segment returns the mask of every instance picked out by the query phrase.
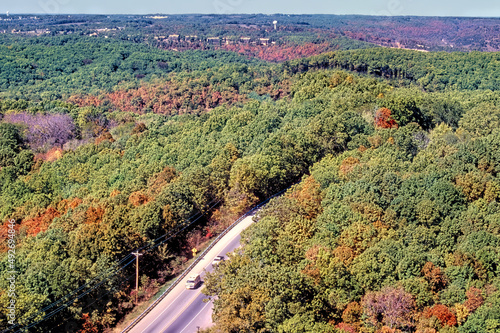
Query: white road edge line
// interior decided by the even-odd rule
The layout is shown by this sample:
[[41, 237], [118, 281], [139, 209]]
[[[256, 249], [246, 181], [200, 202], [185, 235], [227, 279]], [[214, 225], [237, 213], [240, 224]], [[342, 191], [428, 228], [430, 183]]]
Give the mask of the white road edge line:
[[211, 301], [209, 301], [193, 318], [180, 332], [180, 333], [184, 332], [184, 331], [197, 317], [205, 308], [205, 307], [211, 303]]
[[[175, 298], [156, 318], [152, 321], [149, 324], [141, 333], [142, 333], [146, 332], [151, 325], [160, 317], [164, 314], [164, 312], [168, 310], [173, 303], [180, 297], [183, 295], [181, 294]], [[232, 237], [227, 243], [229, 243], [231, 242], [241, 234], [239, 233], [238, 233]], [[170, 322], [169, 322], [165, 328], [166, 328], [171, 325], [172, 321]], [[204, 267], [204, 270], [210, 266], [210, 263]], [[253, 214], [246, 216], [253, 218], [254, 214]], [[194, 300], [192, 300], [192, 301], [187, 304], [191, 304]], [[198, 316], [199, 312], [195, 317]], [[177, 319], [178, 316], [173, 320]], [[244, 220], [243, 218], [242, 222]], [[253, 223], [252, 221], [251, 225]], [[204, 309], [206, 307], [205, 305]], [[192, 322], [191, 320], [190, 324]]]
[[[159, 318], [163, 315], [163, 313], [169, 309], [171, 305], [173, 305], [178, 298], [182, 296], [183, 296], [182, 293], [176, 297], [159, 315], [153, 320], [151, 322], [141, 333], [142, 333], [146, 332], [149, 327]], [[197, 295], [196, 296], [197, 298]]]
[[189, 302], [185, 305], [177, 315], [166, 324], [160, 331], [162, 332], [166, 332], [167, 328], [179, 318], [190, 305], [194, 303], [194, 302], [201, 293], [201, 286], [195, 295], [195, 296], [191, 298]]

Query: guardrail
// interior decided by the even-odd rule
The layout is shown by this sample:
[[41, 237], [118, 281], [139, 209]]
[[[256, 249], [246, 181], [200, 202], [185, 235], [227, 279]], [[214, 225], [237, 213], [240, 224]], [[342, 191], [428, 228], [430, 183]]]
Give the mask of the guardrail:
[[185, 269], [183, 273], [166, 289], [162, 295], [157, 299], [142, 313], [128, 326], [121, 332], [123, 333], [131, 332], [129, 331], [148, 314], [152, 311], [154, 307], [164, 299], [173, 288], [178, 285], [181, 280], [190, 273], [190, 272], [213, 247], [217, 244], [219, 240], [245, 218], [269, 202], [273, 198], [280, 195], [290, 188], [291, 186], [275, 194], [257, 205], [249, 210], [234, 222], [213, 240], [209, 246], [201, 253], [198, 256], [189, 267]]

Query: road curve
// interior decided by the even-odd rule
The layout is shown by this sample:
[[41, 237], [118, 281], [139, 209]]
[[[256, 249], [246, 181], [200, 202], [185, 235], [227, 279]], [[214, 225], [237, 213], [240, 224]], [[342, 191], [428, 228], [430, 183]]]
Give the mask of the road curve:
[[[211, 326], [212, 302], [205, 300], [207, 297], [201, 293], [202, 285], [193, 290], [189, 290], [185, 289], [185, 282], [190, 274], [186, 274], [188, 275], [176, 286], [172, 290], [167, 296], [138, 323], [132, 328], [130, 332], [135, 333], [196, 333], [198, 328], [205, 328]], [[224, 255], [227, 259], [227, 253], [231, 252], [239, 247], [240, 233], [253, 223], [253, 215], [249, 215], [232, 228], [200, 261], [192, 270], [193, 273], [201, 273], [203, 281], [204, 271], [212, 271], [211, 263], [213, 258], [218, 255]]]

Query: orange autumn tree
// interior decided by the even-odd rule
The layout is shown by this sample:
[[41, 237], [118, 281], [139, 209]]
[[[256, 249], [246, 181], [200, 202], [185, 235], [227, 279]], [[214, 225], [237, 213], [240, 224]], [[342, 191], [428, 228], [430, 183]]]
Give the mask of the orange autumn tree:
[[425, 280], [430, 284], [432, 292], [437, 292], [445, 287], [447, 283], [446, 278], [443, 273], [440, 267], [435, 266], [432, 262], [427, 262], [422, 269], [422, 273]]
[[435, 317], [439, 320], [442, 326], [456, 326], [457, 322], [456, 316], [452, 313], [448, 307], [442, 304], [435, 304], [435, 305], [430, 308], [429, 308], [424, 311], [424, 315], [426, 318]]
[[100, 331], [98, 327], [96, 327], [94, 323], [92, 321], [88, 313], [84, 313], [81, 318], [84, 322], [82, 326], [82, 329], [79, 330], [78, 333], [97, 333]]
[[299, 184], [289, 196], [294, 202], [300, 210], [303, 216], [309, 219], [313, 219], [322, 212], [322, 208], [321, 203], [323, 196], [322, 192], [320, 188], [320, 184], [315, 180], [313, 176], [308, 176], [303, 182]]
[[482, 291], [478, 288], [472, 286], [466, 291], [466, 295], [467, 299], [464, 303], [464, 305], [470, 313], [474, 312], [475, 311], [484, 303], [484, 299], [482, 295]]
[[45, 232], [55, 217], [61, 216], [61, 213], [51, 206], [50, 206], [43, 212], [39, 212], [36, 216], [22, 221], [21, 226], [21, 230], [25, 231], [27, 235], [31, 236], [35, 236], [41, 232]]
[[363, 308], [359, 303], [354, 301], [349, 303], [345, 309], [342, 314], [342, 318], [343, 322], [339, 323], [336, 327], [345, 331], [350, 332], [359, 332], [361, 324], [360, 320], [363, 314]]
[[398, 128], [398, 124], [397, 123], [394, 119], [391, 114], [391, 110], [387, 108], [381, 108], [376, 111], [375, 116], [375, 126], [378, 128]]

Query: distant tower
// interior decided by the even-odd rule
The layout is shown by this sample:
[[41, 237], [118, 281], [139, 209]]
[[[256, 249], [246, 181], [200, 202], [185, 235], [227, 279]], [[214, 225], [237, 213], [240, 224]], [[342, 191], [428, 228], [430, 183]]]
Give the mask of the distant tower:
[[9, 15], [9, 11], [7, 11], [6, 14], [7, 18]]
[[275, 31], [277, 28], [277, 23], [279, 23], [275, 20], [273, 21], [274, 29]]

